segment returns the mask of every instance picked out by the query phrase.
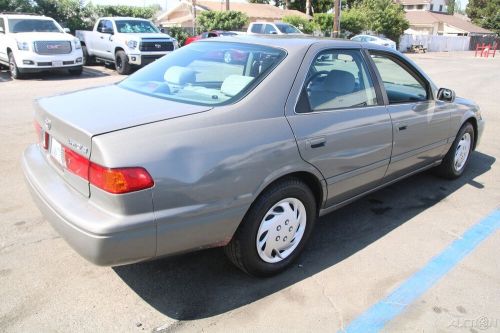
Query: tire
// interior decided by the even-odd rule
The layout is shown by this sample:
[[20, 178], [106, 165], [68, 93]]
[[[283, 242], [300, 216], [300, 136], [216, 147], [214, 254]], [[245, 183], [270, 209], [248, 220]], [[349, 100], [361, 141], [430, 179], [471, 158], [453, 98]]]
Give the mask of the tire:
[[18, 79], [22, 79], [26, 76], [20, 72], [18, 67], [17, 66], [14, 56], [12, 52], [11, 51], [8, 55], [9, 63], [9, 68], [11, 77], [13, 80]]
[[115, 67], [117, 72], [121, 75], [126, 75], [130, 74], [131, 70], [131, 64], [130, 66], [128, 57], [125, 52], [120, 50], [116, 52], [115, 59]]
[[471, 153], [473, 149], [475, 140], [474, 129], [470, 122], [466, 122], [459, 130], [454, 142], [445, 156], [441, 164], [436, 169], [437, 174], [443, 178], [452, 179], [456, 179], [462, 175], [469, 161]]
[[[224, 249], [229, 260], [239, 268], [250, 275], [263, 277], [277, 274], [287, 268], [301, 253], [312, 231], [317, 215], [315, 198], [310, 188], [297, 178], [287, 178], [272, 185], [257, 198], [248, 211], [229, 244]], [[280, 246], [277, 251], [276, 246]]]
[[75, 76], [80, 76], [82, 74], [83, 68], [84, 67], [80, 67], [77, 69], [72, 69], [68, 70], [70, 75]]
[[90, 66], [95, 64], [95, 61], [93, 56], [89, 56], [87, 48], [85, 45], [82, 45], [83, 63], [83, 65]]

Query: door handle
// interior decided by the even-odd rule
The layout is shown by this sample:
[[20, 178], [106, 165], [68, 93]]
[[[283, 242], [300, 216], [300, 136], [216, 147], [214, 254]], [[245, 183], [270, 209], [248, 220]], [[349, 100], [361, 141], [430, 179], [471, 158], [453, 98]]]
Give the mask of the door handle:
[[104, 39], [104, 37], [102, 36], [100, 36], [100, 39]]
[[321, 137], [317, 138], [313, 138], [309, 139], [306, 141], [308, 146], [311, 148], [317, 148], [324, 147], [326, 144], [326, 137]]
[[408, 125], [403, 123], [398, 123], [400, 124], [397, 124], [398, 131], [402, 131], [407, 129], [408, 127]]

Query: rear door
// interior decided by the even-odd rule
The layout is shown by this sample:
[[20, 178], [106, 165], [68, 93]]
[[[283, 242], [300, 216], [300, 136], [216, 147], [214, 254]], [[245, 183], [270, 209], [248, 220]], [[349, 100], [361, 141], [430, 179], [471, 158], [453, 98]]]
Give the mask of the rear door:
[[375, 84], [372, 70], [367, 64], [367, 56], [359, 49], [331, 49], [315, 44], [310, 48], [299, 71], [286, 106], [286, 114], [297, 141], [302, 158], [316, 167], [323, 175], [327, 182], [328, 192], [327, 206], [341, 202], [380, 184], [389, 163], [392, 145], [392, 126], [390, 117], [384, 106], [380, 89]]
[[412, 65], [396, 54], [391, 52], [383, 52], [378, 51], [370, 51], [371, 57], [381, 79], [382, 87], [387, 96], [387, 108], [393, 121], [393, 129], [394, 143], [391, 161], [387, 174], [388, 179], [396, 178], [433, 162], [443, 155], [445, 145], [449, 136], [450, 124], [450, 111], [445, 104], [434, 100], [430, 84]]

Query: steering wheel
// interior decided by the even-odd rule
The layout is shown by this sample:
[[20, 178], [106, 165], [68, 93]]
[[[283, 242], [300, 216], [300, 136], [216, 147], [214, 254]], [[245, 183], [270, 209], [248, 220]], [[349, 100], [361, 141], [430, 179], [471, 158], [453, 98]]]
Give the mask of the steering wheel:
[[306, 81], [305, 87], [308, 88], [310, 87], [311, 83], [313, 83], [314, 80], [320, 80], [318, 79], [322, 76], [326, 76], [325, 77], [329, 74], [329, 71], [323, 70], [322, 71], [318, 71], [311, 75]]

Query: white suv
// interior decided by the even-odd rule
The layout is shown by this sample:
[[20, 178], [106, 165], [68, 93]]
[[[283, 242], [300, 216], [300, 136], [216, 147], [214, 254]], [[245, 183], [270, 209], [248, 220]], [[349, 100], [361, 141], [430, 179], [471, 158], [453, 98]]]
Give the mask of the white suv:
[[247, 30], [247, 34], [253, 35], [258, 34], [266, 34], [287, 35], [304, 35], [299, 29], [292, 25], [287, 23], [281, 22], [251, 22]]
[[0, 13], [0, 64], [8, 65], [13, 79], [22, 78], [25, 74], [57, 69], [68, 69], [71, 75], [78, 75], [82, 74], [83, 57], [80, 42], [77, 38], [67, 33], [56, 21], [49, 17], [23, 14], [6, 14]]

